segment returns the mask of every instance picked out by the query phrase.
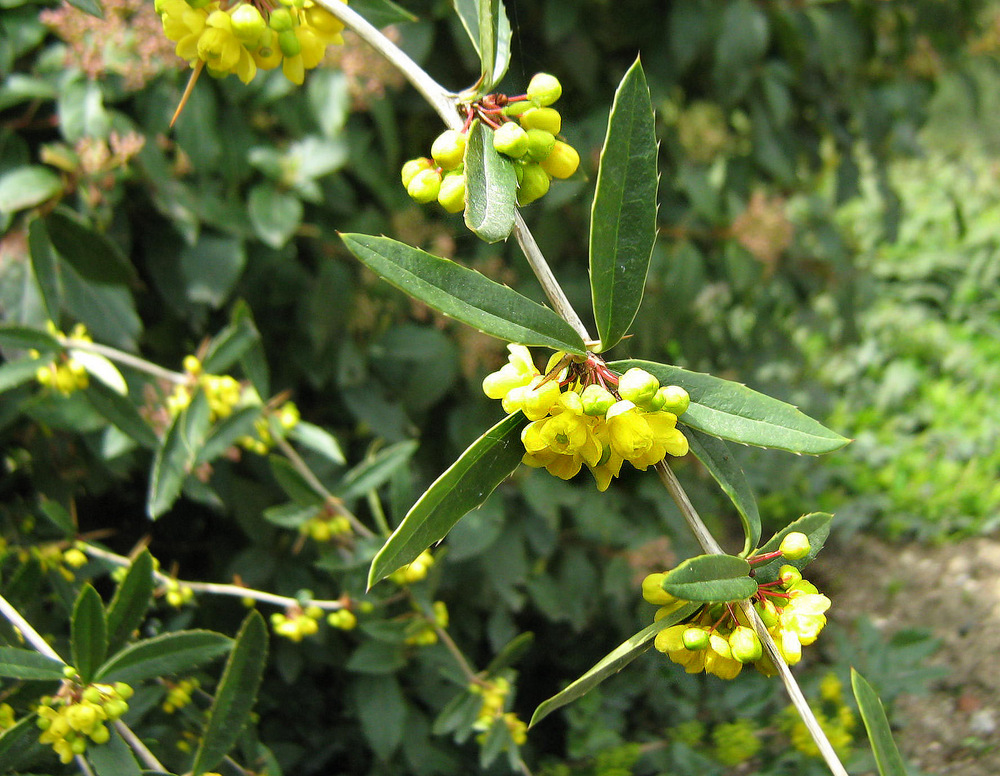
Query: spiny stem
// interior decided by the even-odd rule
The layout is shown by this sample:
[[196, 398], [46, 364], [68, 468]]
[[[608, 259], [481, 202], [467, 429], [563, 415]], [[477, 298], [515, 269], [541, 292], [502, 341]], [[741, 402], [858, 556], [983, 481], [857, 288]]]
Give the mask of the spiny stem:
[[195, 65], [178, 105], [168, 125], [172, 128], [179, 117], [188, 100], [193, 91], [195, 85], [205, 65], [205, 61], [199, 58]]

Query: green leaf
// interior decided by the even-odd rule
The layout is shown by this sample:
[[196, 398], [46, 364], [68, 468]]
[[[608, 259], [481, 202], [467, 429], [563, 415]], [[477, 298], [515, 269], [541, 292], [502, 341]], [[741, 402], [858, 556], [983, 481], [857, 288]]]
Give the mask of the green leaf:
[[4, 773], [13, 771], [17, 772], [19, 768], [35, 762], [39, 759], [39, 755], [43, 755], [47, 748], [51, 757], [51, 750], [38, 743], [39, 730], [36, 724], [37, 718], [33, 715], [25, 715], [13, 726], [0, 733], [0, 759]]
[[320, 505], [325, 501], [325, 496], [314, 489], [288, 459], [278, 455], [272, 455], [268, 458], [271, 471], [278, 484], [288, 497], [299, 504], [307, 506]]
[[869, 739], [870, 746], [875, 757], [877, 767], [881, 776], [907, 776], [907, 771], [892, 735], [882, 702], [872, 686], [862, 675], [852, 668], [851, 673], [851, 684]]
[[503, 419], [474, 442], [427, 490], [416, 502], [374, 558], [369, 572], [368, 583], [369, 587], [411, 561], [432, 544], [446, 536], [449, 530], [466, 514], [482, 504], [501, 482], [514, 471], [524, 454], [519, 432], [527, 422], [522, 413], [517, 412]]
[[602, 351], [611, 348], [625, 335], [636, 315], [641, 301], [656, 233], [657, 151], [653, 112], [649, 91], [638, 57], [619, 85], [610, 114], [607, 134], [602, 152], [591, 216], [590, 237], [590, 270], [593, 305]]
[[207, 437], [204, 444], [198, 452], [195, 465], [212, 461], [221, 456], [237, 442], [241, 437], [252, 435], [255, 425], [255, 421], [261, 416], [262, 408], [258, 406], [251, 406], [240, 409], [215, 425]]
[[248, 199], [249, 216], [256, 235], [267, 245], [277, 250], [283, 247], [293, 236], [301, 224], [304, 211], [302, 202], [298, 197], [280, 190], [268, 183], [260, 183], [251, 189]]
[[105, 658], [107, 647], [107, 626], [105, 610], [100, 595], [89, 583], [83, 586], [74, 604], [71, 622], [71, 643], [73, 662], [83, 682], [88, 683], [92, 680], [95, 672]]
[[154, 520], [167, 511], [181, 493], [184, 482], [197, 460], [198, 454], [204, 443], [210, 426], [210, 408], [204, 392], [199, 390], [194, 395], [189, 405], [173, 419], [154, 458], [147, 502], [147, 514]]
[[151, 596], [155, 587], [153, 558], [148, 550], [143, 550], [133, 561], [119, 585], [109, 606], [107, 614], [108, 650], [112, 653], [116, 652], [126, 644], [134, 632], [141, 624], [149, 607]]
[[231, 649], [232, 640], [221, 634], [204, 630], [188, 630], [171, 632], [138, 642], [125, 648], [109, 658], [96, 673], [95, 680], [107, 682], [122, 681], [130, 684], [148, 679], [179, 673], [189, 672], [195, 667], [215, 659]]
[[202, 362], [203, 372], [210, 374], [224, 374], [248, 352], [260, 339], [260, 334], [245, 306], [237, 305], [232, 322], [220, 331], [210, 342]]
[[828, 536], [833, 516], [829, 513], [817, 512], [802, 516], [779, 531], [755, 553], [761, 555], [777, 551], [785, 535], [791, 532], [802, 532], [808, 537], [810, 544], [810, 552], [804, 557], [797, 560], [790, 560], [779, 557], [769, 562], [755, 566], [755, 577], [759, 583], [771, 582], [777, 579], [778, 571], [782, 565], [789, 564], [803, 570], [813, 560], [823, 547]]
[[297, 529], [314, 517], [321, 513], [322, 507], [318, 505], [305, 506], [294, 503], [267, 508], [263, 513], [265, 520], [285, 529]]
[[491, 661], [485, 670], [485, 676], [489, 677], [497, 675], [503, 669], [516, 663], [530, 648], [534, 641], [534, 634], [530, 632], [525, 632], [520, 634], [507, 643]]
[[259, 612], [251, 611], [246, 618], [236, 638], [234, 646], [215, 694], [201, 742], [192, 767], [193, 775], [197, 776], [215, 767], [233, 747], [249, 718], [257, 695], [266, 661], [268, 643], [267, 628]]
[[320, 455], [333, 463], [343, 465], [347, 461], [336, 438], [324, 429], [308, 422], [301, 420], [288, 431], [288, 436], [294, 441]]
[[246, 261], [246, 251], [243, 242], [239, 238], [202, 235], [197, 244], [185, 248], [180, 255], [180, 267], [185, 283], [186, 297], [191, 303], [205, 304], [216, 309], [222, 306], [228, 298], [243, 271]]
[[31, 680], [62, 680], [64, 663], [33, 651], [11, 647], [0, 647], [0, 676], [16, 679]]
[[484, 241], [491, 243], [505, 240], [513, 230], [515, 216], [517, 180], [513, 162], [495, 150], [492, 139], [492, 130], [476, 120], [469, 129], [465, 158], [466, 194], [465, 222], [468, 228]]
[[761, 522], [755, 498], [742, 469], [734, 459], [726, 442], [692, 428], [687, 428], [685, 435], [688, 439], [692, 453], [698, 458], [729, 497], [739, 513], [745, 536], [744, 555], [757, 547], [761, 535]]
[[33, 349], [46, 352], [63, 350], [61, 344], [51, 335], [46, 332], [26, 326], [10, 325], [0, 325], [0, 345], [24, 350]]
[[109, 285], [122, 285], [130, 283], [137, 277], [134, 269], [116, 243], [95, 231], [73, 212], [65, 208], [58, 208], [47, 216], [44, 221], [51, 243], [58, 253], [85, 279]]
[[64, 297], [64, 309], [72, 317], [85, 325], [96, 340], [126, 350], [135, 351], [136, 341], [143, 325], [136, 309], [135, 302], [128, 288], [121, 286], [107, 285], [86, 280], [67, 262], [61, 262]]
[[79, 10], [101, 19], [105, 18], [100, 0], [67, 0], [68, 3]]
[[396, 677], [391, 675], [380, 675], [360, 676], [354, 681], [353, 690], [363, 733], [378, 758], [384, 761], [389, 760], [401, 743], [405, 727], [406, 711], [406, 702]]
[[29, 225], [29, 250], [33, 273], [40, 290], [49, 320], [58, 320], [62, 304], [62, 285], [58, 257], [48, 235], [44, 220], [36, 217]]
[[351, 7], [360, 14], [374, 26], [380, 28], [393, 24], [417, 21], [418, 17], [390, 0], [352, 0]]
[[128, 436], [147, 449], [154, 450], [159, 446], [159, 440], [152, 428], [141, 415], [133, 403], [126, 397], [99, 382], [91, 382], [85, 392], [86, 398], [103, 417]]
[[141, 776], [142, 770], [131, 749], [116, 729], [112, 725], [110, 739], [103, 745], [88, 747], [86, 755], [88, 760], [93, 767], [97, 776]]
[[47, 499], [43, 499], [39, 505], [39, 509], [46, 518], [59, 530], [67, 537], [74, 536], [77, 532], [77, 528], [70, 513], [57, 501]]
[[741, 384], [674, 366], [638, 360], [626, 360], [608, 364], [616, 371], [623, 372], [632, 367], [640, 367], [657, 377], [662, 385], [677, 385], [689, 391], [691, 406], [680, 418], [683, 423], [713, 436], [736, 442], [798, 453], [820, 454], [839, 449], [850, 441], [820, 424], [789, 404], [752, 390]]
[[662, 585], [663, 590], [679, 598], [692, 601], [709, 602], [727, 602], [747, 599], [757, 591], [757, 582], [749, 576], [751, 567], [747, 560], [733, 556], [718, 554], [696, 556], [686, 560], [667, 573]]
[[584, 674], [561, 691], [543, 702], [535, 709], [529, 724], [529, 728], [535, 725], [555, 710], [577, 700], [606, 679], [618, 672], [650, 648], [655, 637], [659, 632], [682, 621], [699, 609], [699, 605], [691, 603], [684, 606], [672, 613], [662, 618], [628, 639], [603, 658]]
[[60, 193], [63, 186], [60, 177], [50, 168], [37, 165], [25, 165], [6, 172], [0, 175], [0, 212], [11, 213], [37, 206]]
[[388, 238], [345, 233], [342, 238], [348, 248], [361, 261], [391, 284], [445, 314], [495, 337], [527, 345], [545, 346], [581, 355], [585, 352], [582, 340], [572, 327], [551, 310], [530, 300], [507, 287], [490, 280], [480, 273]]
[[34, 380], [39, 368], [46, 366], [52, 362], [53, 356], [49, 355], [36, 359], [28, 357], [0, 364], [0, 393], [7, 391]]
[[409, 440], [388, 447], [350, 470], [333, 490], [333, 493], [346, 501], [362, 496], [384, 484], [400, 466], [406, 464], [418, 447], [418, 442]]

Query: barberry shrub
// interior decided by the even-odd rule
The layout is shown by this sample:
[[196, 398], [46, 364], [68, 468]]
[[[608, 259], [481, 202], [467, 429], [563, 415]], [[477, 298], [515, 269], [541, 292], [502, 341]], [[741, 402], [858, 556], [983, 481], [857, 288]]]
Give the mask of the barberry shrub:
[[[339, 140], [347, 88], [321, 71], [308, 86], [312, 113], [290, 117], [284, 132], [318, 131], [283, 147], [254, 147], [249, 158], [261, 176], [237, 215], [209, 179], [192, 188], [166, 185], [171, 165], [181, 177], [235, 153], [252, 129], [235, 121], [225, 144], [176, 146], [166, 133], [144, 146], [122, 114], [106, 109], [89, 81], [61, 98], [67, 146], [47, 146], [44, 166], [23, 163], [0, 178], [3, 226], [24, 224], [23, 311], [0, 326], [3, 423], [18, 426], [6, 467], [21, 487], [3, 514], [0, 769], [67, 767], [104, 776], [150, 771], [202, 774], [214, 769], [275, 774], [306, 756], [269, 745], [285, 714], [324, 720], [325, 703], [345, 703], [376, 759], [421, 773], [455, 773], [455, 756], [434, 743], [449, 735], [486, 769], [496, 763], [527, 772], [532, 743], [529, 727], [584, 695], [653, 646], [665, 655], [663, 666], [740, 682], [745, 664], [784, 681], [794, 703], [780, 723], [795, 749], [821, 754], [835, 773], [855, 722], [837, 690], [824, 691], [828, 714], [812, 712], [788, 669], [821, 634], [831, 601], [801, 574], [829, 535], [831, 515], [808, 513], [765, 540], [754, 495], [732, 452], [733, 443], [819, 456], [849, 441], [788, 404], [737, 383], [666, 362], [606, 356], [632, 336], [656, 243], [658, 176], [653, 102], [639, 58], [626, 70], [614, 94], [597, 160], [587, 248], [593, 337], [545, 260], [518, 210], [548, 195], [552, 181], [581, 179], [581, 159], [554, 104], [564, 96], [561, 79], [544, 71], [529, 78], [523, 94], [499, 92], [510, 58], [512, 31], [500, 1], [455, 2], [458, 17], [478, 55], [479, 79], [463, 92], [446, 91], [356, 12], [338, 2], [236, 3], [164, 0], [153, 6], [176, 53], [194, 72], [174, 117], [197, 142], [199, 121], [216, 120], [200, 73], [247, 84], [253, 99], [276, 108], [292, 87], [258, 72], [280, 67], [287, 82], [300, 86], [347, 27], [354, 29], [415, 83], [447, 127], [400, 171], [405, 194], [418, 203], [437, 202], [489, 246], [514, 237], [541, 284], [541, 296], [391, 237], [367, 235], [366, 218], [348, 218], [340, 242], [360, 263], [428, 309], [508, 344], [508, 361], [481, 381], [483, 394], [501, 402], [504, 418], [478, 428], [453, 464], [424, 448], [438, 475], [420, 496], [412, 490], [416, 445], [387, 402], [376, 403], [361, 357], [345, 346], [337, 367], [340, 389], [330, 425], [350, 413], [393, 443], [363, 449], [364, 431], [313, 424], [274, 379], [286, 369], [282, 341], [267, 342], [251, 311], [271, 293], [289, 295], [287, 246], [298, 231], [309, 234], [305, 211], [344, 194], [321, 180], [349, 155]], [[673, 501], [705, 552], [678, 563], [663, 563], [631, 587], [631, 599], [656, 605], [649, 624], [547, 700], [541, 694], [531, 721], [517, 709], [517, 661], [533, 648], [506, 611], [484, 624], [455, 622], [449, 603], [437, 597], [451, 575], [472, 589], [466, 561], [502, 540], [490, 526], [490, 495], [510, 479], [546, 496], [587, 468], [587, 501], [600, 511], [631, 476], [662, 483], [646, 491]], [[222, 567], [223, 583], [190, 579], [141, 548], [115, 552], [102, 524], [81, 525], [76, 504], [144, 471], [147, 518], [167, 519], [187, 503], [231, 515], [250, 546]], [[155, 363], [139, 354], [180, 326], [151, 312], [145, 330], [133, 295], [150, 282], [176, 305], [171, 314], [201, 332], [229, 298], [248, 259], [248, 234], [259, 240], [261, 275], [216, 333]], [[141, 228], [122, 236], [112, 200], [137, 156], [155, 213], [177, 219], [168, 247], [145, 246], [165, 260], [174, 246], [181, 259], [137, 269], [120, 244], [144, 243]], [[725, 554], [694, 509], [672, 467], [690, 453], [717, 483], [739, 518], [743, 547]], [[901, 768], [876, 694], [858, 674], [851, 683], [882, 774]], [[716, 724], [710, 749], [724, 766], [750, 762], [761, 748], [752, 724]], [[320, 270], [325, 282], [307, 311], [318, 357], [337, 319], [326, 293], [335, 293], [340, 270]], [[54, 438], [99, 473], [84, 481], [45, 477]], [[292, 684], [308, 662], [314, 672], [307, 691], [254, 705], [266, 666]], [[419, 416], [447, 394], [448, 379], [434, 368], [408, 399]], [[726, 34], [759, 33], [761, 10], [737, 0], [727, 10]], [[678, 130], [682, 143], [700, 144], [719, 112], [692, 109]], [[423, 351], [401, 356], [405, 369], [386, 366], [386, 380], [403, 386], [440, 343], [431, 334]], [[460, 637], [487, 639], [498, 654], [481, 670], [461, 652]], [[304, 390], [325, 393], [323, 358], [302, 363]], [[367, 1], [356, 5], [381, 22], [409, 16], [392, 3]], [[608, 747], [602, 768], [629, 770], [638, 754]], [[518, 527], [520, 537], [545, 545], [547, 527], [543, 518]], [[85, 127], [107, 122], [108, 144], [81, 145]], [[38, 82], [26, 81], [5, 98], [49, 99]], [[360, 761], [337, 743], [312, 762]], [[163, 132], [170, 114], [157, 92], [150, 125]], [[296, 748], [323, 749], [330, 730], [313, 729]], [[529, 469], [544, 469], [561, 482], [530, 486]], [[241, 619], [219, 601], [269, 609]], [[728, 145], [725, 139], [698, 151], [707, 163]], [[190, 625], [200, 617], [236, 637]], [[261, 329], [280, 333], [281, 321], [261, 320]], [[517, 585], [497, 585], [513, 602]], [[367, 157], [362, 140], [349, 153]]]

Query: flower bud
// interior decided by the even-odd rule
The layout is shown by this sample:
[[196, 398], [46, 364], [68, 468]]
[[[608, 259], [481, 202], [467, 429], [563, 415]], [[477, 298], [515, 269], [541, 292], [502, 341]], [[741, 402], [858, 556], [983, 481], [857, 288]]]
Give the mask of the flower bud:
[[804, 533], [798, 532], [789, 532], [782, 540], [779, 549], [783, 557], [789, 560], [798, 560], [803, 558], [809, 553], [811, 546], [808, 538]]
[[802, 576], [800, 571], [796, 567], [789, 564], [785, 564], [780, 567], [778, 573], [778, 579], [781, 583], [783, 587], [788, 587], [802, 580]]
[[652, 399], [660, 387], [657, 379], [647, 371], [637, 367], [633, 367], [624, 373], [619, 379], [618, 392], [622, 399], [638, 404], [647, 402]]
[[679, 599], [662, 589], [662, 584], [666, 576], [666, 573], [653, 573], [646, 576], [642, 583], [642, 595], [645, 600], [650, 603], [659, 606], [665, 606], [673, 603]]
[[231, 17], [231, 25], [234, 35], [243, 43], [255, 44], [268, 26], [260, 12], [255, 6], [245, 2], [234, 10]]
[[330, 626], [342, 630], [351, 630], [357, 626], [357, 617], [350, 609], [340, 609], [329, 614], [327, 619]]
[[561, 129], [561, 116], [558, 111], [552, 108], [544, 107], [536, 107], [528, 110], [519, 116], [520, 125], [525, 129], [539, 129], [544, 130], [554, 135], [558, 135]]
[[90, 737], [93, 742], [98, 745], [106, 743], [110, 737], [110, 732], [108, 728], [102, 724], [95, 727], [89, 734]]
[[557, 78], [547, 73], [537, 73], [532, 78], [527, 88], [526, 92], [531, 102], [538, 106], [547, 106], [557, 101], [560, 97], [562, 93], [562, 88], [561, 84]]
[[437, 198], [440, 205], [449, 213], [457, 213], [465, 209], [465, 199], [466, 181], [464, 173], [451, 173], [443, 177]]
[[692, 626], [683, 630], [682, 639], [685, 648], [690, 651], [694, 651], [706, 649], [709, 645], [710, 641], [710, 633], [702, 627]]
[[548, 158], [552, 151], [555, 145], [555, 137], [551, 133], [541, 129], [529, 129], [527, 132], [528, 141], [527, 158], [531, 161], [536, 162], [540, 162]]
[[774, 603], [768, 599], [755, 602], [754, 606], [766, 628], [772, 628], [778, 621], [778, 613]]
[[63, 561], [68, 565], [74, 568], [79, 568], [87, 563], [87, 555], [77, 548], [69, 548], [63, 555]]
[[284, 31], [291, 30], [294, 24], [292, 16], [288, 8], [277, 8], [271, 11], [268, 22], [270, 28], [280, 33]]
[[466, 146], [466, 136], [457, 130], [449, 129], [441, 133], [432, 144], [431, 153], [438, 165], [445, 170], [451, 170], [463, 163]]
[[665, 400], [660, 410], [670, 412], [677, 416], [683, 414], [688, 408], [690, 404], [690, 397], [687, 391], [678, 385], [662, 386], [656, 393]]
[[335, 16], [326, 9], [319, 6], [310, 6], [304, 10], [305, 19], [305, 23], [326, 36], [330, 36], [335, 35], [344, 29], [344, 24]]
[[498, 152], [514, 159], [524, 156], [529, 146], [529, 139], [525, 130], [514, 122], [507, 122], [493, 132], [493, 145]]
[[581, 396], [584, 413], [591, 416], [599, 417], [603, 417], [607, 412], [616, 402], [614, 395], [608, 390], [602, 386], [597, 384], [591, 384], [585, 388]]
[[293, 29], [289, 29], [278, 32], [278, 45], [285, 58], [292, 58], [301, 53], [302, 49], [301, 42]]
[[509, 102], [502, 110], [503, 115], [510, 117], [518, 117], [526, 111], [536, 107], [530, 100], [517, 100], [519, 101]]
[[757, 635], [752, 628], [740, 625], [733, 630], [729, 637], [729, 643], [733, 658], [744, 664], [756, 661], [763, 655], [762, 645]]
[[434, 165], [432, 161], [425, 157], [408, 160], [403, 166], [401, 172], [401, 177], [404, 187], [408, 187], [413, 178], [421, 171], [426, 170], [433, 169]]
[[522, 177], [517, 190], [517, 202], [519, 206], [526, 206], [548, 193], [550, 182], [549, 176], [539, 164], [529, 163], [523, 166]]
[[566, 179], [573, 175], [578, 168], [580, 160], [579, 155], [573, 147], [566, 143], [557, 140], [551, 153], [542, 163], [542, 168], [552, 176], [559, 179]]
[[437, 199], [441, 184], [441, 174], [434, 169], [428, 169], [420, 172], [415, 175], [407, 186], [407, 192], [412, 199], [421, 204], [425, 204], [433, 201]]

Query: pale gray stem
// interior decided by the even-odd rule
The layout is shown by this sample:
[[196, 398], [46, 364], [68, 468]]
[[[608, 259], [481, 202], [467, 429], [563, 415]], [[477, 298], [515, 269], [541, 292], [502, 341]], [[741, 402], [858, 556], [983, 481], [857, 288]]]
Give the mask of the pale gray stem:
[[158, 760], [135, 733], [124, 723], [120, 719], [114, 723], [117, 731], [132, 749], [147, 768], [165, 773], [167, 770]]
[[9, 602], [2, 596], [0, 596], [0, 612], [21, 634], [27, 643], [40, 653], [62, 663], [66, 663], [55, 651]]
[[96, 776], [86, 760], [82, 755], [75, 755], [75, 762], [85, 776]]
[[91, 352], [102, 355], [111, 360], [158, 378], [177, 384], [185, 384], [189, 378], [184, 374], [165, 369], [134, 355], [101, 344], [73, 338], [60, 338], [60, 344], [67, 348]]

